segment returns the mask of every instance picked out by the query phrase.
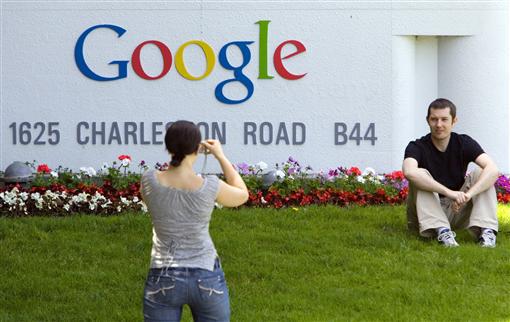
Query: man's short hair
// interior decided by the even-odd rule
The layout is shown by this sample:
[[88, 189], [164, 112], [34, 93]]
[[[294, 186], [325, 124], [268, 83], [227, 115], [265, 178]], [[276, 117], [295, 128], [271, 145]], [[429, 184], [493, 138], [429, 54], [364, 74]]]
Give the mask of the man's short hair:
[[428, 108], [426, 119], [428, 120], [428, 119], [430, 115], [430, 110], [433, 109], [442, 109], [449, 108], [450, 110], [450, 115], [452, 116], [452, 120], [455, 119], [456, 115], [456, 107], [450, 100], [442, 98], [438, 98], [431, 103], [430, 104]]

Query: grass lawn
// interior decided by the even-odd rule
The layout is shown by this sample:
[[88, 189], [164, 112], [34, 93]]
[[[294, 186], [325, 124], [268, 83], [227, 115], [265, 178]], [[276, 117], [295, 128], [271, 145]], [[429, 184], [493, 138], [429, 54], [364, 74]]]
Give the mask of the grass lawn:
[[[459, 249], [445, 249], [434, 241], [422, 240], [405, 232], [405, 207], [338, 208], [329, 206], [278, 210], [262, 209], [216, 210], [211, 225], [211, 233], [221, 257], [231, 293], [232, 321], [510, 321], [510, 220], [510, 206], [499, 206], [500, 230], [498, 237], [498, 247], [494, 249], [481, 249], [466, 232], [458, 234]], [[142, 321], [141, 297], [149, 262], [151, 241], [151, 226], [149, 216], [134, 213], [115, 217], [79, 216], [64, 218], [0, 218], [0, 321]], [[189, 311], [185, 311], [184, 321], [191, 321]]]

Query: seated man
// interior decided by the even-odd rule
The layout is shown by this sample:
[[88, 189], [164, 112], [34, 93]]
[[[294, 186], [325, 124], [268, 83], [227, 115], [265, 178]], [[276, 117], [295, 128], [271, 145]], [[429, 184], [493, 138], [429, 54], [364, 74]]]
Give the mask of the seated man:
[[[403, 163], [403, 172], [409, 183], [409, 192], [407, 204], [408, 229], [417, 231], [423, 236], [428, 237], [437, 236], [438, 241], [446, 247], [458, 247], [453, 229], [467, 228], [477, 237], [482, 247], [495, 247], [498, 227], [497, 210], [497, 200], [494, 184], [498, 176], [498, 170], [496, 165], [475, 140], [467, 135], [454, 133], [452, 130], [457, 121], [455, 105], [450, 100], [440, 98], [435, 100], [429, 105], [426, 119], [430, 128], [430, 134], [409, 143], [405, 151], [405, 157]], [[479, 168], [472, 172], [466, 177], [467, 166], [471, 162], [475, 162]]]

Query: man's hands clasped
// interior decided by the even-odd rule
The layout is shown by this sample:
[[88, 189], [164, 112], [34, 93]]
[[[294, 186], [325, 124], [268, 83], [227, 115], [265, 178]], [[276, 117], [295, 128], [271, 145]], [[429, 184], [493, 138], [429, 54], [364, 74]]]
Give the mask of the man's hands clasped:
[[459, 213], [462, 207], [463, 207], [471, 200], [472, 196], [469, 192], [457, 191], [451, 191], [445, 196], [447, 197], [453, 201], [452, 205], [452, 209], [455, 214]]

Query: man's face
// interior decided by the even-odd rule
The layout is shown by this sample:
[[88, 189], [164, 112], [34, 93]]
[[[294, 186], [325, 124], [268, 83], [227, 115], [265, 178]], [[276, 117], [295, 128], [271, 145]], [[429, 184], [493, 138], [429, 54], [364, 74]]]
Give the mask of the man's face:
[[431, 109], [427, 122], [428, 121], [432, 137], [438, 140], [447, 139], [450, 135], [454, 125], [458, 119], [452, 119], [452, 116], [450, 114], [450, 108], [444, 108], [442, 109]]

